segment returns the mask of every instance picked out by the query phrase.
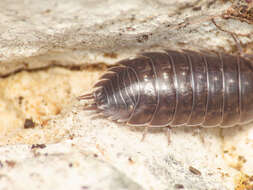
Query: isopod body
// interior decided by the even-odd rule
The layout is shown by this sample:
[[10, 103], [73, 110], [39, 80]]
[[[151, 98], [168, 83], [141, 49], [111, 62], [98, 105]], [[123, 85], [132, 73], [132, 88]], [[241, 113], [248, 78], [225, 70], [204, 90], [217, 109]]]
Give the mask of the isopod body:
[[126, 59], [118, 62], [118, 66], [110, 68], [100, 79], [95, 85], [92, 93], [80, 97], [84, 99], [93, 99], [93, 103], [89, 108], [97, 111], [110, 119], [136, 126], [162, 127], [169, 126], [175, 127], [179, 126], [228, 127], [249, 122], [253, 120], [253, 70], [252, 63], [242, 57], [218, 53], [204, 53], [185, 50], [181, 51], [165, 50], [161, 52], [149, 52], [140, 54], [134, 58], [130, 59]]

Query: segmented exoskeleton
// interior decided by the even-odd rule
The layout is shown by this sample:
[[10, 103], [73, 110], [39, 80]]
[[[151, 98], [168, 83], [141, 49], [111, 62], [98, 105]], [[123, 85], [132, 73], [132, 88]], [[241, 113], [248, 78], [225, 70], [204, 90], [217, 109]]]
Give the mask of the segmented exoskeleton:
[[132, 59], [126, 59], [118, 62], [117, 66], [110, 69], [105, 73], [95, 85], [92, 93], [81, 96], [81, 99], [93, 99], [94, 103], [85, 109], [93, 109], [111, 119], [120, 122], [125, 122], [130, 125], [155, 127], [174, 126], [230, 127], [239, 124], [250, 122], [253, 118], [253, 64], [242, 57], [219, 53], [203, 53], [184, 50], [182, 51], [166, 50], [162, 52], [149, 52], [141, 54]]

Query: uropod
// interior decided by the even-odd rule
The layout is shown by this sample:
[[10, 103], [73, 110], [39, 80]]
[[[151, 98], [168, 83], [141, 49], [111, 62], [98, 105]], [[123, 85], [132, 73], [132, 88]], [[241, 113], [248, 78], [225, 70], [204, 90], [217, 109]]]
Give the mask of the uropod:
[[224, 128], [246, 123], [253, 121], [253, 63], [249, 60], [241, 56], [232, 55], [221, 53], [199, 52], [184, 50], [179, 51], [171, 50], [166, 50], [157, 52], [148, 52], [142, 53], [131, 59], [125, 59], [118, 62], [116, 66], [109, 69], [94, 86], [93, 91], [80, 97], [80, 98], [94, 101], [84, 109], [93, 110], [113, 120], [135, 126], [158, 127], [165, 127], [169, 126], [174, 127], [183, 126], [220, 127]]

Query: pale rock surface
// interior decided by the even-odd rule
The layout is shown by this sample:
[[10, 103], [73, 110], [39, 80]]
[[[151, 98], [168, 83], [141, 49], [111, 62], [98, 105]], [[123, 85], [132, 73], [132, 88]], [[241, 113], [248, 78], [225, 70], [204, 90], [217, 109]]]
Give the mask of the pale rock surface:
[[[86, 92], [97, 79], [103, 69], [72, 71], [62, 68], [52, 68], [31, 72], [12, 73], [21, 70], [27, 70], [55, 65], [71, 66], [76, 65], [81, 66], [103, 62], [109, 65], [122, 58], [132, 56], [141, 51], [169, 48], [212, 49], [234, 52], [235, 43], [230, 35], [217, 29], [210, 20], [210, 16], [216, 16], [217, 23], [228, 30], [245, 34], [253, 33], [253, 25], [234, 19], [223, 20], [219, 16], [231, 7], [231, 1], [200, 1], [182, 0], [178, 1], [154, 0], [128, 0], [124, 1], [110, 0], [77, 0], [73, 1], [61, 0], [46, 0], [42, 1], [28, 0], [1, 0], [0, 5], [0, 75], [5, 77], [0, 80], [0, 116], [1, 120], [0, 175], [0, 189], [80, 189], [85, 190], [134, 189], [169, 189], [209, 190], [252, 189], [251, 181], [253, 174], [253, 129], [251, 124], [228, 129], [173, 128], [171, 136], [172, 143], [168, 146], [166, 134], [162, 129], [151, 130], [145, 140], [141, 142], [143, 128], [130, 127], [99, 118], [95, 119], [89, 113], [82, 111], [82, 106], [87, 103], [77, 101], [76, 97]], [[239, 37], [244, 44], [245, 52], [252, 53], [252, 37]], [[22, 129], [24, 119], [30, 116], [37, 122], [35, 128]], [[34, 147], [30, 144], [41, 144]]]

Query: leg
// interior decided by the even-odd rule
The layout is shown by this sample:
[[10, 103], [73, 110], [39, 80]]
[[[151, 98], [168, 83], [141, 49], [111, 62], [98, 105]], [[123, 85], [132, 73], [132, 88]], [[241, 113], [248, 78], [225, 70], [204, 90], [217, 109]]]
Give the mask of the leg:
[[146, 135], [148, 132], [149, 127], [147, 126], [145, 126], [142, 137], [141, 141], [143, 142], [146, 136]]
[[231, 35], [235, 42], [238, 50], [239, 50], [239, 53], [237, 53], [241, 56], [243, 56], [244, 55], [243, 50], [241, 43], [241, 41], [237, 38], [236, 38], [235, 34], [230, 33], [232, 34]]
[[236, 44], [238, 51], [239, 51], [238, 56], [238, 63], [240, 58], [239, 56], [244, 57], [244, 58], [249, 60], [252, 64], [253, 60], [253, 55], [251, 54], [247, 54], [243, 52], [242, 44], [240, 40], [239, 40], [237, 36], [250, 37], [250, 33], [249, 35], [244, 34], [246, 35], [242, 34], [237, 34], [233, 32], [228, 31], [223, 29], [218, 25], [217, 24], [213, 18], [212, 20], [213, 24], [220, 30], [230, 34], [234, 40]]
[[242, 45], [240, 44], [242, 44], [240, 40], [238, 38], [237, 39], [235, 34], [231, 34], [231, 35], [233, 38], [236, 44], [238, 51], [239, 49], [239, 54], [240, 56], [250, 60], [252, 61], [253, 59], [253, 54], [251, 54], [243, 53]]
[[166, 133], [166, 134], [168, 141], [168, 146], [171, 142], [171, 127], [169, 126], [165, 127], [167, 128]]
[[239, 52], [239, 55], [242, 56], [244, 55], [243, 50], [241, 43], [242, 42], [238, 39], [237, 34], [234, 33], [226, 30], [222, 28], [220, 28], [222, 27], [218, 25], [213, 18], [211, 19], [213, 23], [218, 29], [222, 31], [230, 34], [234, 40], [236, 44], [236, 46]]
[[199, 138], [204, 145], [205, 141], [205, 138], [201, 132], [202, 128], [203, 127], [197, 126], [197, 133]]
[[[164, 128], [166, 128], [166, 134], [168, 141], [168, 146], [171, 142], [171, 128], [172, 127], [168, 126]], [[141, 141], [143, 142], [148, 132], [149, 128], [147, 125], [144, 129]]]
[[211, 20], [216, 27], [220, 30], [227, 33], [233, 34], [237, 36], [246, 37], [251, 38], [249, 37], [253, 34], [252, 33], [248, 34], [237, 33], [229, 31], [224, 29], [220, 26], [218, 25], [214, 19], [215, 18], [211, 18]]

